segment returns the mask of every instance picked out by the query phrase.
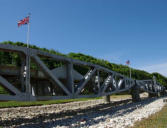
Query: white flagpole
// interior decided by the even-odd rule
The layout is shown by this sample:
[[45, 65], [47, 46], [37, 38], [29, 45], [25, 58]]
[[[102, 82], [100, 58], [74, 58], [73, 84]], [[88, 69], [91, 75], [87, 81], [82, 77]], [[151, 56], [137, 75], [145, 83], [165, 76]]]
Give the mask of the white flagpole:
[[[29, 48], [29, 37], [30, 33], [29, 35], [30, 31], [30, 22], [29, 23], [28, 21], [28, 25], [27, 36], [27, 48]], [[30, 21], [30, 13], [28, 14], [29, 18], [29, 21]]]
[[30, 77], [30, 61], [29, 50], [29, 46], [30, 32], [30, 13], [28, 14], [29, 18], [28, 26], [27, 33], [27, 50], [26, 63], [26, 91], [27, 93], [31, 93]]
[[[130, 74], [130, 80], [131, 78], [131, 69], [130, 64], [129, 62], [129, 66]], [[130, 85], [131, 87], [131, 83], [130, 81]]]
[[131, 78], [131, 67], [129, 65], [130, 71], [130, 80]]
[[[130, 61], [128, 61], [130, 60], [126, 61], [126, 63], [129, 69], [129, 74], [130, 72], [129, 76], [131, 80], [132, 76], [131, 78], [131, 72]], [[130, 81], [130, 85], [131, 87], [131, 83]]]
[[131, 80], [131, 72], [130, 61], [128, 59], [127, 63], [128, 62], [127, 64], [129, 68], [130, 75], [129, 76]]

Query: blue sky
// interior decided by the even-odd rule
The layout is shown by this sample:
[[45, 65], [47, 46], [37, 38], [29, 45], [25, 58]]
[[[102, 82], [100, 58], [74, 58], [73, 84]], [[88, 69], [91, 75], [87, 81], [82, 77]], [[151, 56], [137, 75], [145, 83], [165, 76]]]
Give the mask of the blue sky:
[[29, 12], [31, 13], [30, 36], [30, 43], [38, 46], [56, 50], [63, 53], [75, 52], [79, 52], [93, 56], [98, 58], [105, 59], [113, 63], [124, 64], [128, 58], [131, 62], [131, 67], [145, 70], [151, 72], [158, 72], [167, 76], [167, 4], [167, 0], [0, 0], [0, 42], [9, 40], [12, 41], [17, 41], [26, 42], [26, 38], [27, 26], [17, 27], [17, 22], [23, 18], [26, 17]]

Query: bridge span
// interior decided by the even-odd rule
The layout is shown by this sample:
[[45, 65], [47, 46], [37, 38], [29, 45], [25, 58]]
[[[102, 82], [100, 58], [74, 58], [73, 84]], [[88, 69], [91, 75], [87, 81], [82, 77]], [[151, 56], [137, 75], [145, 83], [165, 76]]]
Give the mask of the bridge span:
[[[0, 94], [0, 101], [12, 100], [25, 101], [45, 100], [64, 99], [82, 98], [95, 97], [107, 96], [108, 97], [112, 94], [128, 91], [132, 96], [133, 101], [139, 101], [140, 99], [139, 93], [144, 92], [148, 92], [150, 96], [156, 96], [164, 94], [166, 88], [155, 80], [157, 79], [155, 78], [148, 80], [135, 80], [116, 72], [98, 65], [87, 62], [76, 60], [62, 56], [45, 52], [39, 50], [23, 47], [6, 44], [0, 44], [0, 52], [8, 53], [11, 55], [15, 55], [20, 60], [18, 64], [10, 65], [0, 65], [0, 85], [8, 91], [4, 94]], [[48, 62], [52, 61], [53, 65], [48, 67], [47, 60]]]

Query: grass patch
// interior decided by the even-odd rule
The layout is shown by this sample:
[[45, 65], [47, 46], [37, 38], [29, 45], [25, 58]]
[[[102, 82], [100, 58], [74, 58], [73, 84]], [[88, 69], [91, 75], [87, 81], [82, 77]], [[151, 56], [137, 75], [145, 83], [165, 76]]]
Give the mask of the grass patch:
[[[96, 98], [87, 98], [73, 99], [57, 100], [40, 101], [4, 101], [0, 102], [0, 108], [4, 108], [17, 107], [36, 106], [48, 105], [55, 104], [66, 103], [71, 102], [82, 101], [93, 100], [102, 99], [102, 97], [98, 97]], [[111, 100], [114, 99], [130, 98], [131, 96], [127, 94], [121, 95], [117, 95], [115, 94], [111, 96]]]
[[18, 107], [33, 106], [37, 106], [46, 105], [55, 104], [66, 103], [70, 102], [81, 101], [94, 100], [101, 99], [101, 97], [97, 97], [99, 98], [87, 98], [73, 99], [58, 100], [41, 101], [30, 101], [32, 102], [27, 101], [21, 102], [23, 101], [10, 101], [0, 102], [0, 108], [5, 108], [14, 107]]
[[130, 94], [126, 94], [120, 95], [114, 94], [110, 96], [112, 102], [112, 99], [122, 99], [131, 98], [131, 95]]
[[151, 115], [149, 118], [141, 120], [141, 121], [134, 123], [136, 124], [132, 127], [130, 128], [167, 128], [167, 104], [166, 107], [165, 105], [161, 111], [156, 113], [156, 114]]
[[[0, 84], [0, 94], [8, 94], [8, 93]], [[0, 128], [1, 128], [1, 127], [0, 126]]]

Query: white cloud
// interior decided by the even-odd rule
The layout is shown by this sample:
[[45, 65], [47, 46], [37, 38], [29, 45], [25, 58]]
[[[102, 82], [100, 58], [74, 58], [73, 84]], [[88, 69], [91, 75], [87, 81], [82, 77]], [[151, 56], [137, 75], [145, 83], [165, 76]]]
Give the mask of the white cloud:
[[139, 69], [142, 69], [151, 73], [156, 72], [157, 72], [165, 76], [167, 76], [167, 62], [165, 63], [157, 64], [149, 66], [147, 66]]

